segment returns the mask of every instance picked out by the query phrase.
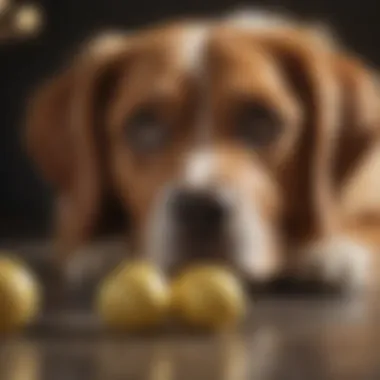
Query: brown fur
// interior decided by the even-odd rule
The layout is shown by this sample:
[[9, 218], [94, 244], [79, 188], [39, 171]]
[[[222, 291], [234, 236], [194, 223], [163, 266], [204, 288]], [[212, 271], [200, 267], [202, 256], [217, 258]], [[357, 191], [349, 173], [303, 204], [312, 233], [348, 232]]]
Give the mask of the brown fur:
[[[364, 213], [380, 216], [380, 202], [373, 195], [380, 186], [374, 166], [380, 162], [371, 152], [377, 148], [379, 129], [378, 93], [373, 74], [361, 61], [336, 48], [318, 42], [304, 30], [291, 29], [277, 33], [255, 33], [222, 26], [215, 28], [206, 52], [206, 69], [211, 85], [212, 126], [217, 141], [228, 147], [227, 152], [235, 149], [231, 136], [234, 126], [234, 108], [242, 97], [262, 101], [274, 108], [282, 115], [284, 126], [282, 136], [270, 146], [256, 153], [270, 173], [272, 180], [279, 185], [281, 202], [275, 203], [275, 196], [268, 198], [268, 207], [282, 224], [289, 243], [298, 245], [311, 240], [342, 233], [346, 229], [357, 228], [359, 217]], [[183, 151], [189, 144], [200, 90], [193, 78], [175, 63], [174, 41], [183, 26], [179, 24], [153, 29], [128, 37], [110, 51], [99, 48], [97, 57], [89, 50], [39, 90], [32, 103], [28, 117], [27, 140], [30, 154], [44, 176], [54, 187], [57, 193], [57, 238], [66, 253], [93, 237], [95, 228], [100, 218], [102, 198], [107, 190], [115, 194], [124, 208], [131, 213], [137, 233], [145, 221], [157, 189], [167, 180], [178, 174]], [[151, 157], [138, 157], [123, 146], [123, 123], [137, 108], [152, 103], [162, 119], [173, 128], [174, 140], [165, 151]], [[234, 166], [232, 158], [226, 161], [225, 170]], [[368, 206], [368, 195], [371, 191], [374, 201]], [[371, 155], [372, 162], [364, 160]]]

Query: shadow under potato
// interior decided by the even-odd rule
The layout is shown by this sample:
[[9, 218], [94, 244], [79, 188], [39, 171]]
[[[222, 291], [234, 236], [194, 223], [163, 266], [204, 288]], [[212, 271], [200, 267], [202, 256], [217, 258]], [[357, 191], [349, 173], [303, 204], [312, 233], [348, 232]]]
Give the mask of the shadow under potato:
[[294, 298], [292, 297], [301, 298], [309, 297], [316, 298], [324, 297], [333, 298], [339, 298], [344, 296], [341, 288], [342, 287], [324, 284], [319, 281], [313, 280], [298, 280], [289, 276], [284, 276], [264, 285], [252, 284], [248, 286], [249, 293], [253, 296], [269, 296]]

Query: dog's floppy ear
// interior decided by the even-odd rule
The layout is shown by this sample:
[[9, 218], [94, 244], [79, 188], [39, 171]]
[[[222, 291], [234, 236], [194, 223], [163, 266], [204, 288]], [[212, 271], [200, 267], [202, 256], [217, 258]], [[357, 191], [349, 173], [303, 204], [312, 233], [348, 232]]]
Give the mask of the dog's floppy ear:
[[375, 72], [370, 68], [356, 58], [345, 55], [340, 55], [336, 57], [333, 57], [336, 74], [339, 79], [340, 84], [341, 108], [342, 112], [338, 140], [335, 163], [334, 174], [338, 188], [342, 187], [352, 172], [363, 157], [365, 153], [370, 151], [373, 146], [378, 143], [380, 135], [380, 117], [379, 106], [380, 94], [379, 81]]
[[292, 85], [305, 111], [305, 118], [298, 144], [295, 151], [293, 164], [288, 167], [295, 175], [284, 174], [293, 181], [288, 188], [288, 195], [291, 219], [287, 225], [293, 225], [292, 231], [297, 239], [321, 238], [339, 232], [341, 207], [338, 200], [351, 173], [357, 169], [364, 157], [379, 140], [379, 113], [377, 104], [379, 96], [376, 77], [371, 71], [338, 47], [334, 41], [318, 37], [318, 32], [307, 29], [274, 34], [255, 38], [269, 51], [272, 52]]
[[380, 207], [379, 194], [380, 182], [378, 173], [380, 146], [380, 88], [377, 73], [358, 58], [344, 54], [334, 57], [335, 70], [340, 81], [340, 89], [342, 101], [342, 115], [335, 158], [334, 174], [336, 189], [342, 201], [342, 211], [347, 220], [354, 218], [354, 220], [370, 220], [379, 213]]
[[101, 166], [95, 133], [95, 127], [99, 117], [101, 93], [114, 75], [127, 62], [129, 43], [127, 37], [121, 34], [110, 34], [99, 38], [86, 46], [70, 65], [40, 87], [32, 98], [28, 110], [26, 120], [26, 143], [29, 154], [44, 177], [58, 195], [57, 200], [57, 239], [67, 252], [90, 236], [93, 231], [98, 217], [102, 193]]
[[283, 172], [282, 180], [288, 207], [286, 214], [287, 218], [284, 224], [292, 229], [288, 233], [291, 238], [300, 241], [326, 236], [336, 229], [336, 215], [334, 211], [333, 186], [331, 172], [331, 163], [336, 141], [335, 137], [339, 120], [339, 89], [333, 68], [329, 56], [330, 49], [325, 44], [324, 40], [318, 40], [313, 35], [286, 28], [284, 32], [262, 33], [253, 33], [250, 38], [253, 43], [258, 44], [274, 57], [281, 71], [292, 89], [304, 112], [302, 123], [293, 153]]

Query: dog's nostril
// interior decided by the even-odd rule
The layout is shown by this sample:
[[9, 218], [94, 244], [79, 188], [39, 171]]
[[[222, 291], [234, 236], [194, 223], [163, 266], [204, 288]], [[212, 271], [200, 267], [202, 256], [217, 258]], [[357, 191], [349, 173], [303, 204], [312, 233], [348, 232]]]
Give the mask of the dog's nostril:
[[179, 191], [173, 199], [173, 210], [174, 218], [181, 228], [195, 237], [194, 235], [212, 235], [218, 233], [221, 229], [226, 216], [227, 211], [225, 206], [218, 196], [208, 192], [194, 191]]

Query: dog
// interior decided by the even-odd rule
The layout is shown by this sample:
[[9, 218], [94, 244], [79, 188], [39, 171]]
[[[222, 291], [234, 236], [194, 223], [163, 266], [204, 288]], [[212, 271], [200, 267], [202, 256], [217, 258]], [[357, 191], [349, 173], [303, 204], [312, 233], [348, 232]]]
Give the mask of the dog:
[[114, 32], [106, 33], [86, 43], [72, 61], [38, 88], [28, 107], [26, 134], [27, 150], [43, 178], [51, 185], [56, 196], [56, 239], [61, 252], [72, 252], [95, 237], [107, 197], [111, 194], [131, 219], [129, 230], [134, 252], [170, 271], [195, 260], [220, 261], [237, 270], [243, 278], [264, 283], [284, 274], [300, 279], [312, 278], [323, 284], [337, 285], [348, 292], [366, 288], [371, 281], [374, 232], [366, 241], [357, 231], [368, 224], [375, 230], [380, 208], [378, 193], [380, 186], [376, 169], [380, 163], [379, 146], [379, 89], [376, 71], [359, 57], [346, 49], [329, 33], [318, 25], [264, 12], [244, 13], [225, 17], [202, 20], [182, 20], [157, 24], [136, 32]]

